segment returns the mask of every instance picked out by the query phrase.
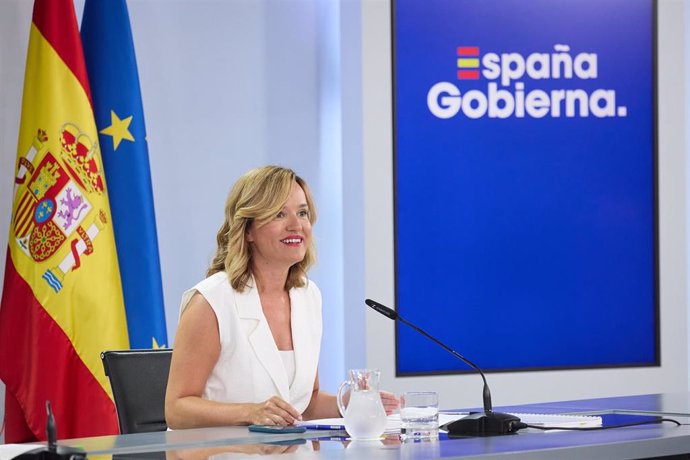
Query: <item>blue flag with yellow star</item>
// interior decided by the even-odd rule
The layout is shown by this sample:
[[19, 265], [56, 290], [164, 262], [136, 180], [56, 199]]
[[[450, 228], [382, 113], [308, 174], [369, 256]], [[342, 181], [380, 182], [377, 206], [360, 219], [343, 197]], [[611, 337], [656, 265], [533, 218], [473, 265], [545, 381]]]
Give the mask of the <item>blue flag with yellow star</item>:
[[131, 348], [156, 348], [167, 344], [167, 338], [157, 236], [146, 134], [135, 53], [126, 0], [86, 0], [82, 20], [81, 33], [93, 104], [109, 196]]

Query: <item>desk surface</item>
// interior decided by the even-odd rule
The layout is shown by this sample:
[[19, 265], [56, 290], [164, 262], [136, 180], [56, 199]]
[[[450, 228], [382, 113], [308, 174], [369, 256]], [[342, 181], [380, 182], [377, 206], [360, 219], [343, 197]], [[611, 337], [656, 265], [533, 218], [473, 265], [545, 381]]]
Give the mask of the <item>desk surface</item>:
[[[293, 459], [348, 458], [393, 459], [440, 459], [503, 458], [509, 452], [514, 459], [528, 458], [538, 459], [571, 457], [597, 459], [654, 457], [690, 453], [690, 393], [673, 393], [555, 402], [495, 408], [502, 412], [587, 414], [604, 413], [650, 415], [665, 415], [685, 424], [680, 427], [667, 423], [598, 431], [523, 432], [514, 435], [479, 438], [446, 439], [443, 435], [441, 441], [422, 443], [401, 443], [395, 435], [384, 440], [360, 444], [331, 438], [345, 435], [345, 432], [311, 432], [295, 435], [275, 435], [249, 432], [246, 427], [222, 427], [62, 440], [58, 444], [82, 447], [92, 457], [112, 455], [116, 458], [221, 459], [243, 458], [248, 454], [262, 454], [269, 458]], [[323, 439], [314, 440], [318, 436]]]

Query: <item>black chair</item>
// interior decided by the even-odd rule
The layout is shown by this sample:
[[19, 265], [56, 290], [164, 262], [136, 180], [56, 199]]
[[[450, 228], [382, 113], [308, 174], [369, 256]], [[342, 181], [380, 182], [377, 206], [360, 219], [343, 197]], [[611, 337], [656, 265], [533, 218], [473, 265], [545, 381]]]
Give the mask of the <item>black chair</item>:
[[165, 419], [165, 396], [172, 353], [172, 349], [139, 349], [135, 350], [121, 350], [105, 351], [101, 353], [105, 373], [109, 378], [113, 394], [118, 417], [119, 426], [121, 434], [164, 431], [168, 428]]

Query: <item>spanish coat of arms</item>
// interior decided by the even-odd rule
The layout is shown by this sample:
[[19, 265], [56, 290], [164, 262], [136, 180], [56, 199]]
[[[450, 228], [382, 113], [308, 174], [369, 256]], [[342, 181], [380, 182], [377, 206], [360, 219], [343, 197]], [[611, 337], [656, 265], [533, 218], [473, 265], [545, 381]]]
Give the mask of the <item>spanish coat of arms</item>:
[[36, 262], [50, 261], [57, 254], [56, 264], [50, 266], [43, 275], [43, 279], [58, 293], [62, 287], [62, 281], [67, 274], [81, 265], [81, 256], [90, 254], [94, 251], [93, 241], [107, 223], [105, 211], [94, 207], [88, 197], [103, 195], [104, 183], [97, 159], [98, 146], [73, 123], [65, 123], [59, 131], [60, 150], [57, 155], [52, 153], [47, 146], [48, 134], [40, 128], [27, 153], [19, 159], [14, 191], [14, 209], [12, 225], [14, 240], [26, 255]]

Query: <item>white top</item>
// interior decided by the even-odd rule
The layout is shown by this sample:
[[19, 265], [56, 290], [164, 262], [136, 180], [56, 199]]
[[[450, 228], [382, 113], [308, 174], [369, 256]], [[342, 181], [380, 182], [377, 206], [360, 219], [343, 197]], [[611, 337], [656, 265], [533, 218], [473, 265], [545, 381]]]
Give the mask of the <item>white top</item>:
[[294, 380], [295, 374], [295, 361], [294, 350], [289, 350], [285, 351], [281, 349], [279, 352], [282, 359], [285, 370], [288, 378], [289, 386], [291, 386]]
[[226, 273], [220, 272], [207, 278], [183, 294], [181, 306], [181, 316], [195, 292], [201, 293], [211, 306], [217, 319], [221, 346], [220, 356], [207, 381], [202, 397], [206, 399], [227, 402], [262, 402], [276, 395], [293, 405], [301, 414], [310, 402], [317, 371], [322, 331], [321, 294], [315, 283], [309, 280], [305, 287], [290, 289], [291, 312], [294, 364], [294, 376], [290, 376], [284, 364], [263, 312], [258, 293], [253, 284], [240, 293], [231, 288]]

